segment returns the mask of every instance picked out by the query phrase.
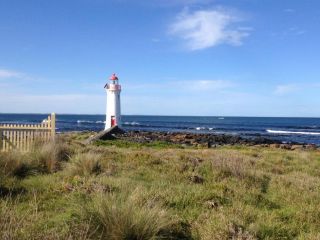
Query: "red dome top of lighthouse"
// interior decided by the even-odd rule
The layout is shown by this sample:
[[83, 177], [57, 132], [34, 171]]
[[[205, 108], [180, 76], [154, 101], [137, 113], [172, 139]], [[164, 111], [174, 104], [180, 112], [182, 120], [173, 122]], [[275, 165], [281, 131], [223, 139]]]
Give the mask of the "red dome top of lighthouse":
[[118, 79], [118, 78], [114, 72], [109, 79], [113, 81], [119, 80]]

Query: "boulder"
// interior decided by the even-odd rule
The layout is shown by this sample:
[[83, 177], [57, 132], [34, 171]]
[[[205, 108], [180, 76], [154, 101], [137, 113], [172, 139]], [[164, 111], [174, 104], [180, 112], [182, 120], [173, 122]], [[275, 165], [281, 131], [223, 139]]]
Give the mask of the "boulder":
[[274, 144], [270, 144], [270, 147], [273, 148], [279, 148], [280, 146], [280, 144], [276, 144], [278, 143]]
[[306, 149], [311, 150], [316, 150], [317, 148], [318, 147], [314, 144], [308, 144], [307, 146], [306, 144]]
[[300, 150], [304, 149], [304, 146], [302, 145], [292, 145], [291, 148], [293, 150]]
[[280, 147], [282, 149], [291, 150], [291, 145], [289, 144], [281, 144]]

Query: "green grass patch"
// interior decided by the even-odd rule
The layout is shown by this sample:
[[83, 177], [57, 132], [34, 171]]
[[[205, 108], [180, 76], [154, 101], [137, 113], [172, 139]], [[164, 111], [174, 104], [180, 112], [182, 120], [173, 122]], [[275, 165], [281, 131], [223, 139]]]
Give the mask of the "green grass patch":
[[320, 233], [320, 151], [294, 151], [257, 147], [234, 146], [220, 147], [215, 149], [181, 148], [181, 146], [164, 142], [155, 142], [143, 144], [120, 140], [99, 141], [91, 145], [84, 145], [80, 142], [91, 133], [79, 135], [73, 134], [62, 135], [60, 141], [36, 146], [30, 153], [0, 153], [0, 239], [169, 239], [192, 239], [196, 240], [229, 239], [319, 239]]
[[95, 144], [97, 146], [113, 146], [121, 148], [135, 148], [139, 149], [147, 147], [159, 149], [174, 148], [183, 148], [181, 145], [170, 143], [162, 141], [155, 141], [148, 143], [140, 143], [122, 140], [98, 140], [100, 141], [96, 141]]

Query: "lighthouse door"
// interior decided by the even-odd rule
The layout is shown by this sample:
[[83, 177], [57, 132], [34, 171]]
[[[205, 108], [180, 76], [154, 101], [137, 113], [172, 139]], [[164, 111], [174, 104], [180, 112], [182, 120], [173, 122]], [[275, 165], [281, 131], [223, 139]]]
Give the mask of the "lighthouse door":
[[111, 127], [115, 126], [116, 125], [116, 121], [115, 116], [111, 116]]

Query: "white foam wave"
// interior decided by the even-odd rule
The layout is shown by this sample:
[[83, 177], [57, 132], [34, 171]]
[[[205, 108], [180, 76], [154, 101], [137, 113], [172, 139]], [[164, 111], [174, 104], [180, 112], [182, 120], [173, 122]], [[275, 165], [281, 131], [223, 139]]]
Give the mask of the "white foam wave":
[[196, 127], [195, 129], [198, 131], [203, 130], [207, 130], [211, 131], [215, 128], [210, 127], [206, 128], [207, 127]]
[[278, 134], [290, 134], [305, 135], [320, 135], [320, 132], [298, 132], [290, 131], [276, 130], [269, 129], [265, 130], [269, 133]]
[[132, 121], [134, 122], [125, 122], [124, 125], [129, 125], [136, 126], [141, 124], [137, 122], [136, 122]]
[[96, 123], [107, 123], [104, 121], [96, 121]]
[[77, 120], [77, 122], [78, 124], [83, 123], [96, 123], [94, 121], [82, 120]]

